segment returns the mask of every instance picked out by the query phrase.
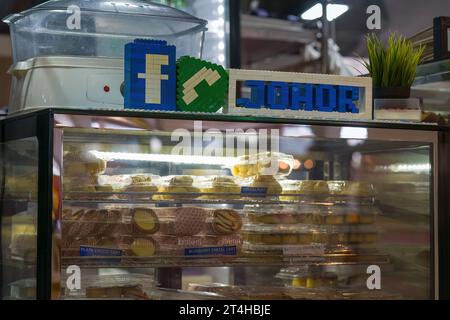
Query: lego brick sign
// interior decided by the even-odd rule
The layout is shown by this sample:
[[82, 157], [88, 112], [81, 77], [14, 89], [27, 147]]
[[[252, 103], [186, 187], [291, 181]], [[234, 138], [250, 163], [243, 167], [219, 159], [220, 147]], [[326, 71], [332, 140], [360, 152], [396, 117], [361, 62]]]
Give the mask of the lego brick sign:
[[175, 46], [169, 46], [166, 41], [152, 40], [139, 40], [126, 44], [125, 49], [125, 108], [136, 109], [157, 110], [176, 111], [176, 50]]
[[168, 45], [166, 41], [139, 39], [125, 45], [125, 80], [124, 93], [126, 109], [134, 109], [215, 113], [224, 107], [224, 113], [239, 115], [289, 118], [342, 119], [347, 120], [372, 119], [372, 79], [363, 77], [349, 77], [329, 75], [243, 70], [226, 70], [221, 66], [188, 56], [182, 57], [176, 60], [176, 47]]
[[229, 100], [227, 114], [300, 118], [354, 119], [372, 119], [372, 79], [363, 77], [348, 77], [329, 75], [295, 73], [262, 71], [239, 70], [231, 69], [229, 73]]
[[136, 109], [170, 111], [178, 110], [188, 112], [216, 112], [226, 104], [228, 85], [228, 72], [221, 66], [188, 56], [182, 57], [176, 60], [176, 47], [168, 45], [166, 41], [152, 40], [136, 40], [132, 43], [128, 43], [125, 47], [125, 88], [124, 93], [126, 109]]

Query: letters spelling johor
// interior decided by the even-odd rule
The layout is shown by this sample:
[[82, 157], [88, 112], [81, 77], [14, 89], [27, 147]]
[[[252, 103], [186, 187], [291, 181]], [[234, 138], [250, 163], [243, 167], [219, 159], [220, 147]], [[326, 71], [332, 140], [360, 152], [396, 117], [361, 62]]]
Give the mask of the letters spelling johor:
[[321, 118], [352, 120], [372, 119], [372, 79], [368, 77], [353, 77], [333, 75], [281, 72], [247, 70], [229, 69], [229, 91], [227, 113], [244, 116], [263, 116], [289, 118]]
[[355, 101], [360, 101], [359, 88], [350, 86], [338, 86], [318, 84], [320, 85], [309, 84], [278, 82], [270, 82], [251, 80], [253, 81], [245, 81], [244, 85], [250, 88], [250, 98], [241, 98], [237, 99], [237, 105], [241, 107], [258, 109], [265, 106], [271, 109], [286, 109], [311, 111], [315, 110], [323, 112], [340, 112], [344, 113], [348, 112], [355, 113], [359, 113], [359, 108], [355, 105]]

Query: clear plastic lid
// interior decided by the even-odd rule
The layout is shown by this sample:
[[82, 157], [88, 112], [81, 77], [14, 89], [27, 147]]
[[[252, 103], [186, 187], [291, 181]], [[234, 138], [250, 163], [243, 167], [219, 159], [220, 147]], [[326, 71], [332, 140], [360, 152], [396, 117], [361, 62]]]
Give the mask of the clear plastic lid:
[[158, 184], [161, 178], [160, 176], [151, 174], [141, 173], [143, 174], [136, 174], [114, 175], [99, 175], [98, 180], [99, 185], [111, 185], [116, 188], [121, 188], [132, 185], [138, 186], [143, 185], [154, 185]]
[[314, 196], [318, 195], [327, 196], [329, 193], [329, 189], [327, 181], [317, 180], [283, 180], [282, 183], [283, 190], [283, 194], [296, 195], [310, 195]]
[[[171, 175], [173, 176], [168, 176], [162, 177], [158, 186], [159, 187], [172, 189], [173, 188], [192, 188], [196, 186], [197, 184], [197, 178], [196, 176], [184, 175]], [[165, 190], [160, 190], [163, 191]]]
[[274, 277], [284, 279], [307, 278], [322, 278], [337, 279], [337, 274], [333, 272], [328, 272], [323, 268], [315, 266], [304, 266], [300, 267], [290, 267], [281, 269], [279, 273]]
[[294, 224], [245, 224], [243, 228], [243, 232], [274, 235], [291, 234], [323, 234], [327, 233], [327, 228], [320, 226]]
[[244, 211], [246, 214], [269, 215], [281, 215], [288, 214], [292, 215], [296, 214], [300, 214], [320, 213], [321, 211], [317, 205], [284, 205], [262, 204], [257, 204], [253, 205], [247, 205], [244, 207]]
[[363, 215], [365, 216], [370, 215], [374, 216], [380, 214], [380, 210], [376, 207], [372, 205], [367, 204], [349, 203], [351, 204], [339, 205], [341, 204], [329, 205], [319, 206], [322, 214], [333, 215]]
[[371, 197], [375, 196], [375, 192], [374, 188], [372, 184], [358, 181], [328, 181], [328, 185], [331, 195], [335, 196], [358, 197]]
[[[2, 21], [10, 25], [13, 44], [14, 62], [21, 61], [37, 56], [48, 55], [69, 55], [123, 57], [124, 44], [138, 38], [148, 38], [164, 40], [177, 45], [177, 49], [181, 49], [181, 54], [199, 55], [202, 45], [202, 36], [208, 22], [171, 7], [140, 0], [119, 0], [107, 1], [85, 0], [52, 0], [22, 12], [8, 16]], [[189, 36], [199, 34], [195, 43], [191, 43], [194, 39]], [[176, 41], [184, 37], [183, 43]]]
[[240, 194], [240, 186], [242, 182], [239, 178], [231, 176], [206, 176], [202, 177], [196, 177], [196, 186], [200, 188], [204, 192], [220, 192], [226, 190], [233, 190]]

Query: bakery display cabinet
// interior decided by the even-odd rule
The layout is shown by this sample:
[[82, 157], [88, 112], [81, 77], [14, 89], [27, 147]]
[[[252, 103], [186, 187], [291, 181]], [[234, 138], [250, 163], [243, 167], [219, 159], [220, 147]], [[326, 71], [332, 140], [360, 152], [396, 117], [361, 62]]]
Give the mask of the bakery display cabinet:
[[440, 193], [448, 176], [448, 134], [444, 127], [370, 122], [339, 122], [241, 117], [222, 115], [45, 109], [16, 115], [1, 121], [1, 298], [6, 299], [377, 299], [432, 299], [448, 297], [448, 197]]

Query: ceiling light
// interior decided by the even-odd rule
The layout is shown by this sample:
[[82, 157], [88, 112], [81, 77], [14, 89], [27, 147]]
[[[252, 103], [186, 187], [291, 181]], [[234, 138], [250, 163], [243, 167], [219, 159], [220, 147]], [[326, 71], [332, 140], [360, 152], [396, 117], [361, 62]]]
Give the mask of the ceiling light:
[[[331, 22], [349, 10], [349, 6], [348, 5], [340, 4], [328, 4], [327, 7], [327, 20]], [[323, 8], [322, 4], [318, 3], [312, 7], [304, 12], [300, 17], [304, 20], [314, 20], [322, 17], [323, 15]]]
[[338, 4], [328, 4], [327, 7], [327, 19], [328, 21], [332, 21], [340, 16], [349, 10], [349, 6], [348, 5]]
[[319, 18], [322, 17], [323, 13], [323, 9], [322, 4], [318, 3], [306, 11], [301, 15], [301, 18], [305, 20], [314, 20]]

